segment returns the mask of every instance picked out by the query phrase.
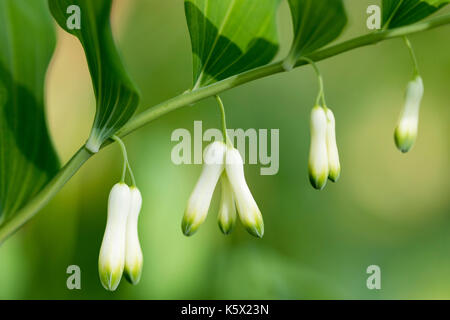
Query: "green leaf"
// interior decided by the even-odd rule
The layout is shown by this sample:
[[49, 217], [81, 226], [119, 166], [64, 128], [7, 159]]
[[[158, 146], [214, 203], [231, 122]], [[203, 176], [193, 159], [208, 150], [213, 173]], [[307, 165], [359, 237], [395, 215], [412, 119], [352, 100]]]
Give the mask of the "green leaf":
[[450, 0], [383, 0], [382, 4], [383, 18], [383, 28], [394, 28], [414, 23], [421, 20], [434, 13], [446, 5], [450, 3]]
[[341, 0], [289, 0], [289, 4], [293, 21], [294, 37], [290, 53], [285, 62], [285, 68], [289, 69], [293, 67], [298, 58], [323, 47], [337, 38], [342, 32], [347, 23], [347, 18], [344, 6]]
[[0, 223], [8, 219], [30, 199], [55, 175], [59, 168], [59, 163], [47, 130], [44, 103], [44, 84], [46, 71], [55, 46], [55, 38], [52, 20], [45, 0], [0, 0]]
[[[95, 118], [90, 137], [86, 145], [91, 152], [97, 152], [104, 141], [109, 138], [128, 121], [136, 110], [139, 100], [139, 94], [137, 89], [126, 72], [114, 42], [109, 19], [112, 1], [108, 0], [49, 0], [50, 11], [60, 26], [66, 31], [76, 36], [83, 46], [90, 72], [97, 101]], [[68, 8], [74, 5], [78, 6], [81, 14], [81, 29], [69, 29], [68, 25], [73, 14]]]
[[253, 68], [267, 64], [273, 59], [279, 49], [276, 19], [277, 9], [281, 0], [185, 0], [185, 12], [192, 44], [194, 79], [194, 88], [204, 86]]

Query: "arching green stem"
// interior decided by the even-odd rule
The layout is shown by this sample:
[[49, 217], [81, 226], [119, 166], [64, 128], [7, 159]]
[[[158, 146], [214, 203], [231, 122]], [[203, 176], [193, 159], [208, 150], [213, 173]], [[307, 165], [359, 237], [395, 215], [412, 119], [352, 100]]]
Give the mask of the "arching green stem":
[[316, 105], [319, 105], [321, 99], [322, 101], [323, 107], [326, 107], [326, 103], [324, 91], [324, 87], [323, 78], [319, 69], [314, 61], [306, 57], [301, 56], [298, 61], [302, 60], [307, 62], [307, 63], [311, 65], [316, 73], [318, 79], [319, 91], [316, 100]]
[[117, 142], [118, 142], [119, 146], [120, 146], [124, 161], [122, 174], [121, 179], [121, 183], [125, 183], [126, 174], [127, 168], [130, 175], [132, 182], [132, 186], [136, 186], [136, 182], [131, 167], [129, 163], [128, 157], [125, 145], [121, 139], [117, 136], [113, 134], [112, 139]]
[[221, 113], [222, 131], [224, 141], [227, 145], [232, 146], [231, 142], [228, 136], [227, 131], [226, 118], [225, 109], [223, 103], [223, 102], [219, 96], [215, 94], [215, 98], [219, 106], [220, 111]]
[[404, 36], [403, 38], [406, 45], [410, 54], [413, 63], [414, 69], [414, 77], [415, 77], [419, 75], [419, 71], [417, 59], [413, 48], [411, 44], [411, 43], [407, 37], [408, 36]]

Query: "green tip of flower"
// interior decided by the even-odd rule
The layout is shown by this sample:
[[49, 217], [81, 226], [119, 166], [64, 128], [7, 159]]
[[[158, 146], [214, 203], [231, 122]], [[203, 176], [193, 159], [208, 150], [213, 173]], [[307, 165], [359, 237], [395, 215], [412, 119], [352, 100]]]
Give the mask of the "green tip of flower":
[[262, 238], [264, 234], [264, 225], [262, 224], [256, 224], [258, 225], [248, 226], [247, 225], [246, 230], [252, 235], [258, 238]]
[[218, 223], [219, 227], [221, 231], [224, 235], [228, 235], [229, 234], [234, 230], [235, 222], [230, 222], [226, 223], [219, 220]]
[[339, 179], [339, 176], [331, 176], [331, 175], [327, 178], [334, 183], [338, 181], [337, 180]]
[[262, 238], [264, 234], [264, 224], [262, 218], [263, 217], [259, 217], [255, 219], [258, 221], [254, 222], [242, 221], [245, 228], [250, 234], [258, 238]]
[[318, 175], [309, 173], [309, 179], [311, 184], [315, 189], [320, 190], [324, 189], [325, 186], [328, 178], [328, 175], [324, 174]]
[[125, 267], [124, 274], [125, 279], [130, 283], [134, 285], [138, 284], [140, 280], [142, 271], [142, 265], [140, 264], [136, 264], [135, 266], [131, 267]]
[[195, 230], [192, 230], [191, 226], [183, 223], [182, 226], [182, 231], [185, 236], [190, 236], [194, 234], [195, 232]]
[[183, 219], [181, 229], [182, 227], [182, 231], [185, 236], [192, 236], [198, 230], [198, 226], [195, 226], [192, 222], [187, 219]]
[[397, 149], [403, 153], [405, 153], [409, 151], [412, 147], [415, 141], [415, 135], [407, 134], [402, 134], [398, 128], [397, 127], [394, 134], [394, 138]]
[[122, 275], [122, 271], [120, 270], [113, 271], [108, 268], [100, 268], [99, 271], [100, 279], [103, 286], [106, 290], [111, 291], [115, 291], [117, 288], [121, 280]]
[[339, 180], [340, 174], [340, 170], [331, 170], [329, 173], [328, 179], [333, 182], [337, 182], [338, 178]]
[[252, 235], [258, 238], [262, 238], [264, 234], [264, 222], [261, 213], [257, 207], [255, 208], [249, 208], [248, 210], [244, 211], [239, 211], [239, 217], [242, 224], [247, 231], [248, 232]]

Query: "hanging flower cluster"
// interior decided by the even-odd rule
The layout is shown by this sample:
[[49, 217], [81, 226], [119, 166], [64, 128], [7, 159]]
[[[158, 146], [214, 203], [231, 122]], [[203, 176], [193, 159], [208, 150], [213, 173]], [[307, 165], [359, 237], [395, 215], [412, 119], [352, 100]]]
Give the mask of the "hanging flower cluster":
[[341, 168], [338, 149], [336, 140], [335, 123], [335, 118], [333, 112], [326, 105], [322, 75], [314, 62], [307, 57], [299, 58], [309, 63], [314, 69], [318, 78], [319, 88], [319, 92], [317, 96], [315, 105], [312, 109], [310, 119], [310, 146], [308, 164], [309, 179], [312, 186], [321, 191], [325, 186], [328, 179], [335, 183], [339, 179]]
[[[321, 190], [325, 187], [327, 180], [336, 182], [340, 176], [341, 168], [339, 158], [339, 154], [336, 141], [336, 127], [334, 114], [326, 105], [324, 93], [322, 77], [319, 70], [313, 61], [303, 56], [302, 59], [310, 64], [316, 71], [319, 82], [319, 93], [314, 107], [311, 112], [310, 125], [311, 137], [308, 168], [310, 182], [314, 188]], [[405, 104], [402, 110], [400, 118], [394, 132], [394, 138], [397, 148], [404, 153], [409, 151], [412, 147], [417, 137], [420, 105], [424, 91], [423, 82], [418, 70], [418, 64], [413, 50], [409, 40], [405, 37], [404, 39], [412, 58], [414, 65], [414, 77], [407, 85]]]
[[[131, 169], [128, 162], [125, 149], [123, 143], [115, 136], [121, 146], [124, 154], [124, 169], [121, 182], [114, 185], [109, 195], [108, 206], [107, 222], [103, 239], [100, 251], [98, 264], [100, 280], [105, 289], [112, 291], [116, 290], [121, 280], [123, 274], [130, 283], [135, 284], [139, 282], [141, 275], [143, 263], [143, 256], [138, 235], [138, 219], [142, 203], [142, 196], [135, 184]], [[133, 186], [130, 187], [124, 183], [126, 168], [128, 168], [133, 181]]]
[[207, 146], [204, 151], [204, 158], [202, 171], [198, 180], [189, 198], [182, 222], [182, 231], [186, 236], [190, 236], [194, 234], [205, 220], [209, 209], [213, 193], [220, 178], [222, 190], [220, 206], [218, 217], [218, 223], [221, 231], [225, 234], [229, 234], [233, 229], [236, 223], [236, 216], [238, 215], [241, 222], [250, 234], [260, 238], [264, 235], [264, 226], [261, 213], [255, 201], [245, 180], [242, 157], [237, 149], [220, 141], [216, 141]]
[[335, 132], [335, 119], [333, 113], [330, 109], [316, 105], [311, 112], [310, 126], [311, 134], [311, 138], [308, 168], [310, 181], [313, 187], [320, 190], [324, 188], [328, 179], [334, 182], [338, 180], [341, 170]]
[[225, 234], [229, 234], [234, 229], [236, 222], [236, 216], [239, 216], [240, 221], [249, 233], [258, 238], [262, 238], [264, 233], [264, 225], [262, 216], [257, 204], [252, 195], [245, 179], [244, 171], [243, 160], [239, 152], [232, 144], [228, 138], [227, 133], [224, 107], [221, 98], [216, 95], [216, 99], [220, 108], [222, 119], [222, 129], [224, 141], [216, 141], [207, 146], [204, 151], [203, 158], [203, 167], [199, 178], [189, 198], [185, 212], [182, 221], [182, 232], [187, 236], [193, 235], [206, 218], [214, 191], [219, 180], [221, 181], [221, 193], [220, 205], [218, 215], [218, 222], [220, 230]]

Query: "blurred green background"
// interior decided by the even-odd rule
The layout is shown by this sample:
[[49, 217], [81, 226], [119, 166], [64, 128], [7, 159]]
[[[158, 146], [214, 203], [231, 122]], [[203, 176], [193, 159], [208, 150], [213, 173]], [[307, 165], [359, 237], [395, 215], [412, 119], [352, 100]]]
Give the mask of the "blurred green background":
[[[171, 132], [179, 127], [193, 130], [193, 120], [203, 120], [203, 130], [221, 125], [215, 100], [208, 99], [191, 107], [185, 107], [153, 122], [125, 139], [138, 184], [144, 199], [139, 228], [144, 257], [144, 270], [140, 284], [134, 287], [123, 281], [115, 293], [103, 290], [98, 278], [97, 261], [105, 224], [108, 192], [121, 175], [121, 155], [117, 145], [109, 147], [89, 161], [40, 214], [0, 248], [0, 299], [247, 299], [397, 299], [401, 298], [450, 299], [449, 130], [450, 26], [410, 36], [417, 55], [425, 87], [418, 139], [412, 151], [405, 155], [395, 149], [393, 132], [403, 101], [405, 87], [413, 72], [408, 52], [400, 38], [346, 53], [319, 63], [325, 82], [327, 99], [337, 118], [337, 135], [342, 166], [341, 180], [319, 193], [310, 186], [307, 176], [307, 162], [309, 142], [309, 114], [317, 92], [316, 78], [311, 68], [306, 67], [253, 82], [223, 94], [230, 128], [280, 129], [280, 171], [274, 176], [259, 176], [260, 165], [246, 165], [247, 181], [264, 216], [266, 233], [262, 240], [254, 239], [239, 225], [230, 236], [222, 236], [217, 225], [218, 192], [214, 197], [207, 221], [193, 237], [187, 238], [181, 234], [180, 224], [185, 205], [201, 169], [199, 165], [174, 165], [171, 161]], [[126, 65], [142, 93], [141, 111], [178, 94], [191, 87], [191, 52], [182, 1], [136, 0], [119, 0], [114, 3], [113, 28]], [[87, 139], [95, 108], [93, 92], [83, 52], [76, 39], [58, 30], [59, 42], [47, 78], [47, 108], [50, 131], [61, 159], [64, 163]], [[366, 33], [366, 7], [375, 1], [346, 0], [350, 23], [341, 40]], [[291, 24], [287, 5], [283, 2], [279, 16], [282, 45], [279, 58], [288, 51], [291, 37]], [[81, 267], [81, 290], [68, 291], [66, 268], [73, 263]], [[366, 268], [372, 264], [381, 266], [381, 290], [368, 290]], [[438, 14], [450, 12], [447, 8]]]

